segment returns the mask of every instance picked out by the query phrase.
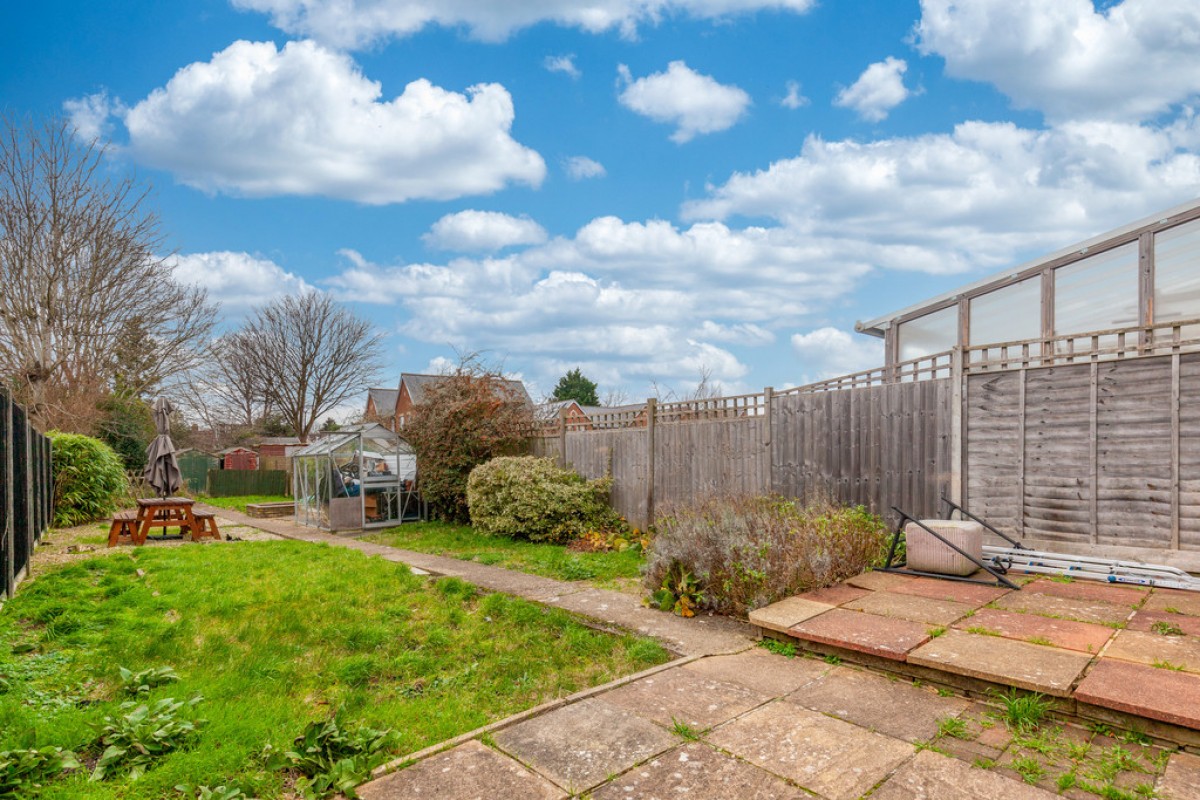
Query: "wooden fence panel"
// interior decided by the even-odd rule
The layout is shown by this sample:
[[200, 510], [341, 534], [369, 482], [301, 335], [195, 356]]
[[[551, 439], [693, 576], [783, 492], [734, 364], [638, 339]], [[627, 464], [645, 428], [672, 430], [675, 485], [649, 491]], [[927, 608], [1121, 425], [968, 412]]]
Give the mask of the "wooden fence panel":
[[1021, 395], [1025, 372], [1017, 371], [973, 375], [968, 378], [965, 400], [966, 477], [965, 506], [1009, 536], [1021, 538], [1021, 498], [1022, 494], [1021, 463], [1023, 456], [1023, 431]]
[[804, 497], [812, 493], [825, 494], [840, 502], [865, 505], [876, 513], [887, 515], [892, 504], [920, 517], [936, 516], [941, 496], [950, 492], [950, 380], [943, 379], [836, 391], [776, 396], [773, 400], [771, 486], [774, 492], [793, 497]]
[[731, 419], [661, 424], [655, 428], [655, 496], [657, 504], [685, 503], [711, 496], [726, 496], [765, 493], [769, 491], [769, 464], [764, 440], [765, 417], [748, 417]]
[[1099, 544], [1144, 547], [1167, 547], [1171, 546], [1172, 474], [1172, 381], [1171, 358], [1148, 358], [1097, 364], [1096, 441], [1097, 463], [1096, 540]]
[[1093, 537], [1092, 514], [1093, 483], [1092, 474], [1092, 418], [1090, 407], [1092, 366], [1087, 364], [1027, 370], [1025, 391], [1025, 449], [1023, 491], [1024, 534], [1026, 538], [1077, 543], [1090, 542]]
[[1179, 438], [1178, 446], [1179, 494], [1179, 547], [1184, 550], [1200, 550], [1200, 353], [1179, 356], [1180, 366], [1178, 418]]
[[[613, 478], [612, 501], [614, 508], [633, 524], [643, 526], [648, 524], [647, 482], [649, 462], [645, 427], [632, 429], [571, 432], [567, 434], [567, 464], [587, 478], [598, 478], [610, 474]], [[547, 439], [553, 448], [558, 445], [558, 439]]]

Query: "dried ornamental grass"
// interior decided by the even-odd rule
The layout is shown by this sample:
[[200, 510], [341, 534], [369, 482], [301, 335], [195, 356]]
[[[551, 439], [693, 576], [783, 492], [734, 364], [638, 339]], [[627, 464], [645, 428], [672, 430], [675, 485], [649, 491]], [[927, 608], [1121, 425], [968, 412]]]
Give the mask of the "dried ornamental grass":
[[882, 520], [861, 506], [843, 507], [823, 499], [803, 503], [776, 497], [715, 497], [687, 506], [671, 509], [657, 522], [657, 534], [651, 543], [644, 585], [652, 592], [660, 591], [673, 573], [686, 572], [696, 577], [704, 597], [703, 608], [738, 616], [806, 590], [830, 585], [861, 572], [879, 558], [888, 534]]

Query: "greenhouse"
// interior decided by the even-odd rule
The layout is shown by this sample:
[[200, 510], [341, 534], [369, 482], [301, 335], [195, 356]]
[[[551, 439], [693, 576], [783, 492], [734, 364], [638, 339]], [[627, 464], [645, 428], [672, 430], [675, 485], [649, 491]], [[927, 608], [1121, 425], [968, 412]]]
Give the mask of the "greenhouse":
[[415, 452], [402, 437], [381, 425], [372, 423], [347, 427], [294, 453], [294, 477], [295, 517], [298, 524], [334, 531], [380, 528], [423, 519], [425, 510], [417, 490], [417, 469]]

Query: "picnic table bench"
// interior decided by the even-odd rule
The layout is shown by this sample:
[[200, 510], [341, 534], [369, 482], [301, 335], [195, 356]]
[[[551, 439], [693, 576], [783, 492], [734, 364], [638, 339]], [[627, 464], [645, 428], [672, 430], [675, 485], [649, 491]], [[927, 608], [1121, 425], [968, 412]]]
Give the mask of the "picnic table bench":
[[221, 538], [214, 514], [210, 512], [195, 512], [193, 499], [172, 497], [168, 498], [142, 498], [137, 501], [138, 509], [115, 512], [110, 529], [108, 546], [113, 547], [120, 543], [124, 536], [134, 545], [144, 545], [151, 527], [160, 527], [164, 531], [170, 527], [178, 527], [183, 535], [190, 535], [194, 542], [207, 536], [217, 540]]

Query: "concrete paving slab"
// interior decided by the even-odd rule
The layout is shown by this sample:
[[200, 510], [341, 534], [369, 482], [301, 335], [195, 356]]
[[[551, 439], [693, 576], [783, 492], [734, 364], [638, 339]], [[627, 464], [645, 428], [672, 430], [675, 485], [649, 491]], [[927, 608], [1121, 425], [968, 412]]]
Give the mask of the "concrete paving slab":
[[1107, 658], [1112, 658], [1150, 665], [1158, 663], [1171, 666], [1191, 673], [1200, 673], [1200, 638], [1192, 636], [1169, 636], [1149, 632], [1125, 630], [1118, 633], [1103, 655]]
[[972, 634], [957, 630], [949, 630], [943, 635], [925, 644], [908, 654], [907, 662], [999, 684], [1005, 684], [1058, 697], [1068, 697], [1072, 686], [1093, 658], [1086, 654], [1026, 643], [1001, 637]]
[[876, 591], [869, 595], [846, 604], [844, 608], [890, 617], [928, 624], [932, 626], [944, 626], [952, 624], [977, 606], [952, 601], [887, 591]]
[[1200, 592], [1165, 589], [1155, 589], [1143, 606], [1144, 610], [1159, 611], [1194, 616], [1200, 616]]
[[994, 601], [993, 606], [1006, 610], [1092, 623], [1113, 625], [1126, 622], [1132, 612], [1130, 606], [1099, 600], [1086, 600], [1067, 598], [1041, 593], [1034, 593], [1023, 591], [1012, 592]]
[[1185, 635], [1200, 636], [1200, 617], [1172, 613], [1164, 611], [1148, 611], [1143, 609], [1136, 612], [1128, 624], [1128, 629], [1132, 630], [1153, 632], [1156, 624], [1161, 623], [1160, 630], [1165, 628], [1181, 630]]
[[1039, 788], [1022, 783], [985, 770], [974, 768], [955, 758], [949, 758], [929, 750], [921, 752], [871, 795], [872, 800], [977, 800], [982, 797], [991, 800], [1049, 800], [1057, 796]]
[[1113, 659], [1100, 658], [1076, 690], [1075, 697], [1077, 701], [1190, 728], [1200, 731], [1200, 676]]
[[706, 729], [726, 721], [768, 700], [770, 696], [740, 685], [710, 678], [682, 668], [674, 668], [628, 684], [605, 694], [604, 700], [669, 728], [677, 721], [698, 729]]
[[400, 771], [370, 782], [358, 788], [358, 795], [365, 800], [476, 800], [482, 798], [519, 798], [531, 800], [560, 800], [567, 797], [566, 793], [544, 778], [527, 769], [516, 761], [476, 741], [471, 741]]
[[916, 576], [909, 576], [893, 573], [870, 571], [848, 579], [844, 583], [857, 587], [874, 591], [891, 590], [908, 582], [914, 580]]
[[891, 588], [890, 591], [905, 594], [917, 595], [940, 600], [948, 600], [968, 604], [977, 608], [991, 602], [1012, 591], [1006, 588], [924, 577], [915, 577], [910, 580]]
[[788, 700], [815, 711], [826, 713], [868, 729], [911, 742], [930, 740], [938, 733], [939, 721], [944, 718], [957, 716], [973, 705], [970, 701], [956, 697], [944, 697], [901, 680], [894, 680], [878, 674], [843, 666], [832, 669], [820, 678], [788, 696]]
[[1166, 768], [1156, 784], [1156, 794], [1162, 800], [1190, 800], [1200, 797], [1200, 756], [1184, 752], [1177, 752], [1169, 758]]
[[683, 797], [711, 800], [799, 800], [809, 795], [768, 772], [719, 752], [704, 744], [691, 743], [669, 752], [617, 778], [590, 795], [595, 800], [672, 800]]
[[1089, 601], [1099, 600], [1129, 607], [1140, 605], [1150, 592], [1150, 588], [1106, 583], [1090, 580], [1055, 581], [1048, 578], [1042, 578], [1025, 585], [1021, 591], [1052, 595], [1064, 598]]
[[741, 685], [767, 696], [779, 696], [793, 691], [817, 679], [831, 668], [828, 664], [816, 659], [801, 657], [789, 658], [769, 652], [762, 648], [754, 648], [735, 655], [707, 657], [684, 665], [684, 669], [707, 678]]
[[833, 606], [829, 604], [816, 602], [798, 597], [790, 597], [765, 607], [749, 612], [749, 621], [753, 625], [780, 632], [785, 632], [795, 625], [817, 615], [830, 610]]
[[790, 629], [788, 633], [798, 638], [866, 653], [893, 660], [904, 661], [908, 652], [929, 640], [927, 624], [837, 608], [808, 620]]
[[831, 800], [849, 800], [859, 797], [912, 755], [914, 749], [911, 745], [804, 708], [786, 700], [764, 706], [713, 732], [708, 739], [711, 743], [758, 766], [794, 781], [803, 787]]
[[858, 599], [870, 593], [870, 590], [853, 586], [845, 583], [805, 592], [797, 596], [804, 599], [829, 605], [836, 606]]
[[981, 629], [994, 632], [1006, 638], [1028, 641], [1038, 639], [1060, 648], [1094, 654], [1098, 654], [1103, 646], [1115, 635], [1116, 630], [1108, 626], [993, 609], [980, 609], [971, 617], [960, 620], [953, 627], [964, 630]]
[[679, 739], [659, 726], [628, 711], [610, 704], [599, 698], [593, 698], [552, 711], [496, 733], [494, 739], [501, 750], [512, 755], [561, 787], [573, 793], [579, 793], [601, 783], [609, 776], [623, 771], [677, 745]]

